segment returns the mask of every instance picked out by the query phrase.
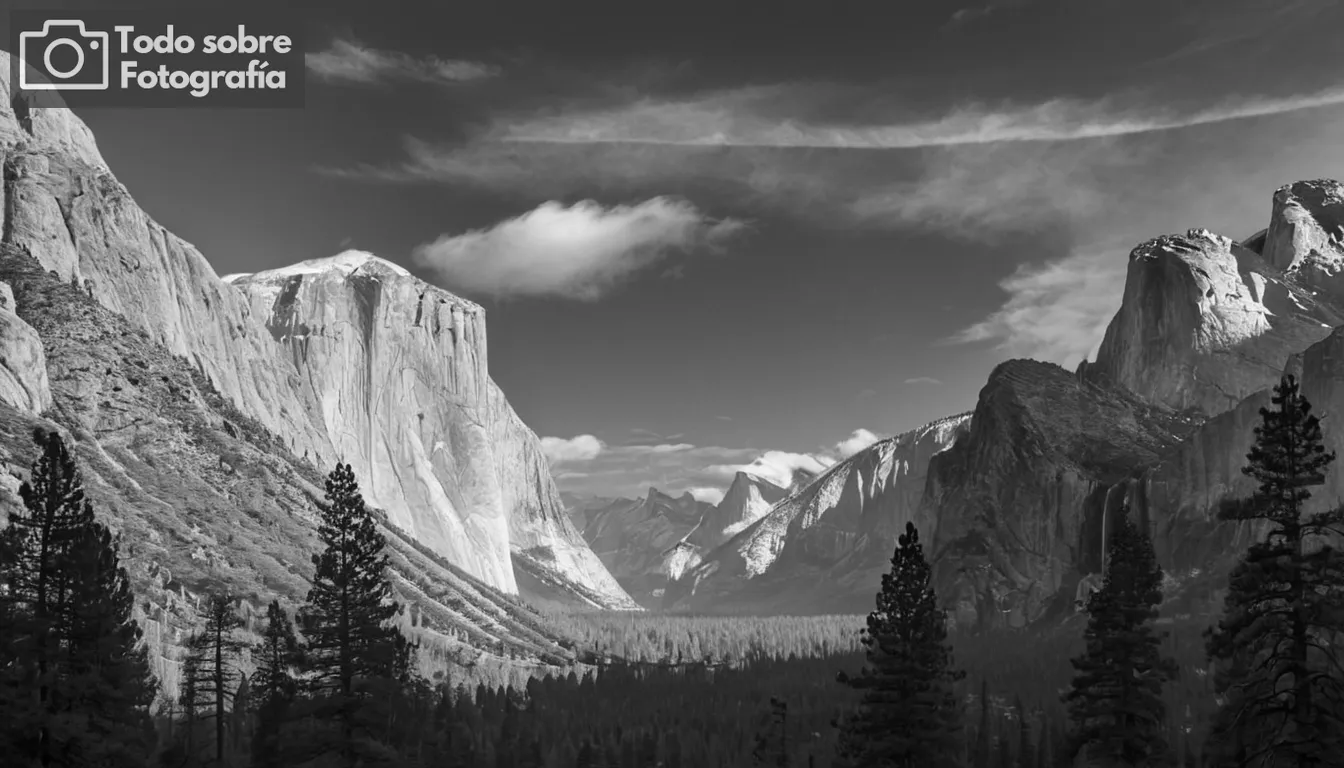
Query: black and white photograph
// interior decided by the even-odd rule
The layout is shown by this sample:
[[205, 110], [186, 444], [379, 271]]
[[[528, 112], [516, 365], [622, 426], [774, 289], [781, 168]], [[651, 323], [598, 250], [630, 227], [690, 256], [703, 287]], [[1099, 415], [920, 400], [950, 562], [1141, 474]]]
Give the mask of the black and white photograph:
[[1344, 1], [1326, 0], [447, 1], [2, 0], [0, 13], [0, 703], [2, 768], [1344, 768], [1344, 397]]

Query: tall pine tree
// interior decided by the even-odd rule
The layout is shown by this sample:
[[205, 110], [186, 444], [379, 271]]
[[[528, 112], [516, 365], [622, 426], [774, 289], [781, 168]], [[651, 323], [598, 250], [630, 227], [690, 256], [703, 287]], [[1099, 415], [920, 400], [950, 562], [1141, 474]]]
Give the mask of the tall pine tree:
[[260, 644], [252, 650], [256, 668], [251, 679], [251, 690], [257, 706], [257, 726], [253, 744], [253, 765], [259, 768], [277, 768], [289, 764], [283, 759], [281, 735], [298, 688], [294, 670], [301, 662], [301, 651], [290, 618], [276, 599], [268, 606], [266, 624]]
[[901, 535], [876, 600], [876, 610], [869, 614], [862, 642], [866, 650], [867, 662], [859, 677], [840, 679], [863, 693], [858, 709], [842, 723], [840, 756], [854, 766], [893, 766], [897, 768], [935, 768], [958, 765], [961, 755], [962, 713], [952, 686], [964, 673], [954, 670], [944, 611], [939, 608], [931, 584], [931, 571], [914, 525], [908, 522], [905, 533]]
[[399, 613], [386, 573], [388, 565], [384, 538], [372, 513], [367, 509], [349, 464], [339, 464], [326, 480], [326, 503], [321, 505], [319, 536], [325, 551], [312, 557], [316, 572], [301, 616], [307, 644], [305, 658], [308, 681], [325, 714], [339, 726], [335, 746], [344, 765], [390, 760], [387, 745], [379, 743], [380, 728], [373, 715], [373, 693], [406, 674], [409, 647], [390, 620]]
[[1218, 667], [1214, 682], [1222, 703], [1215, 717], [1209, 751], [1218, 765], [1232, 765], [1245, 758], [1264, 766], [1319, 766], [1336, 764], [1344, 750], [1344, 680], [1333, 648], [1344, 629], [1344, 555], [1334, 546], [1344, 526], [1344, 508], [1337, 505], [1322, 512], [1307, 513], [1311, 487], [1321, 485], [1336, 454], [1325, 449], [1320, 424], [1294, 378], [1288, 375], [1275, 388], [1270, 408], [1264, 408], [1243, 472], [1259, 483], [1252, 497], [1223, 507], [1223, 519], [1256, 522], [1267, 527], [1266, 539], [1251, 546], [1232, 574], [1221, 620], [1207, 634], [1207, 655]]
[[226, 737], [234, 696], [242, 677], [240, 665], [244, 646], [237, 634], [244, 624], [235, 610], [233, 598], [226, 594], [212, 594], [206, 599], [205, 626], [192, 640], [190, 653], [195, 656], [195, 693], [199, 698], [206, 716], [211, 720], [213, 727], [212, 749], [217, 763], [223, 763], [228, 741]]
[[1162, 637], [1154, 627], [1162, 597], [1163, 575], [1147, 533], [1134, 524], [1127, 509], [1121, 509], [1110, 540], [1103, 586], [1089, 597], [1086, 608], [1089, 617], [1083, 654], [1072, 661], [1076, 674], [1070, 691], [1065, 696], [1072, 724], [1071, 753], [1084, 752], [1088, 759], [1110, 765], [1144, 766], [1164, 763], [1172, 757], [1165, 736], [1165, 705], [1162, 697], [1164, 684], [1175, 677], [1175, 663], [1161, 654]]
[[23, 509], [11, 514], [0, 561], [8, 639], [2, 680], [8, 718], [0, 726], [0, 753], [14, 766], [88, 764], [137, 767], [147, 762], [155, 740], [148, 710], [156, 691], [133, 613], [133, 595], [110, 531], [96, 520], [73, 459], [58, 433], [38, 431], [33, 435], [40, 451], [29, 480], [20, 486]]

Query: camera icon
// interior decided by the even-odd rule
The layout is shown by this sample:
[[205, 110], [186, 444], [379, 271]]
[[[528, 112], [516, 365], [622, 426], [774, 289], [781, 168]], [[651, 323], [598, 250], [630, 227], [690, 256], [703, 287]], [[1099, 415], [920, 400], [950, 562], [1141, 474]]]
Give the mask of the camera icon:
[[[79, 90], [107, 90], [109, 86], [109, 36], [107, 32], [89, 31], [82, 20], [46, 20], [41, 31], [22, 31], [19, 36], [20, 88], [26, 90], [72, 91]], [[74, 52], [74, 65], [70, 66], [53, 61], [53, 56], [66, 49]], [[48, 80], [31, 77], [33, 70], [45, 76]]]

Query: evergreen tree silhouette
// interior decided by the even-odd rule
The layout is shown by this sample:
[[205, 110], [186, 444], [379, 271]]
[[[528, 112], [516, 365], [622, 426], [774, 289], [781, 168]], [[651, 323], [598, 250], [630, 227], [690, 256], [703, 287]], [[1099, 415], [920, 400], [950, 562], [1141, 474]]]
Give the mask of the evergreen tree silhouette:
[[855, 766], [888, 765], [900, 768], [937, 768], [957, 765], [961, 757], [961, 711], [952, 686], [964, 674], [954, 668], [944, 612], [938, 607], [931, 583], [931, 572], [914, 525], [908, 522], [892, 557], [890, 572], [884, 575], [875, 610], [869, 614], [862, 641], [868, 660], [859, 677], [841, 680], [862, 692], [859, 708], [842, 722], [840, 756]]
[[10, 766], [94, 765], [120, 766], [145, 765], [153, 748], [154, 736], [148, 710], [156, 690], [144, 649], [140, 647], [141, 630], [133, 618], [134, 598], [110, 531], [96, 520], [74, 461], [58, 433], [34, 432], [40, 454], [19, 493], [24, 507], [10, 515], [10, 525], [1, 536], [0, 580], [3, 584], [7, 663], [0, 674], [6, 720], [0, 724], [0, 752]]
[[349, 464], [340, 464], [328, 475], [318, 534], [325, 551], [313, 556], [315, 576], [301, 615], [306, 644], [305, 660], [310, 690], [321, 702], [320, 716], [333, 720], [339, 727], [335, 746], [344, 765], [353, 766], [364, 761], [389, 759], [373, 712], [379, 703], [372, 693], [401, 676], [410, 666], [405, 656], [410, 649], [397, 628], [387, 623], [400, 612], [387, 577], [388, 557], [384, 551], [385, 541], [371, 512], [367, 509]]
[[1274, 390], [1270, 408], [1263, 408], [1243, 473], [1259, 482], [1251, 498], [1229, 503], [1221, 510], [1222, 519], [1257, 523], [1268, 528], [1265, 539], [1251, 546], [1231, 575], [1222, 618], [1205, 636], [1208, 658], [1216, 664], [1215, 684], [1221, 703], [1215, 716], [1208, 750], [1216, 765], [1231, 765], [1244, 758], [1265, 766], [1334, 766], [1344, 751], [1344, 679], [1333, 646], [1344, 627], [1344, 555], [1335, 547], [1344, 528], [1344, 509], [1336, 505], [1322, 512], [1307, 513], [1312, 486], [1322, 485], [1335, 453], [1325, 450], [1320, 423], [1294, 377], [1285, 376]]
[[1176, 675], [1175, 662], [1161, 655], [1162, 636], [1154, 627], [1162, 597], [1163, 574], [1147, 534], [1132, 522], [1128, 508], [1120, 509], [1109, 541], [1106, 572], [1101, 588], [1090, 595], [1086, 607], [1088, 615], [1084, 653], [1072, 661], [1076, 673], [1070, 690], [1064, 697], [1073, 726], [1069, 757], [1083, 751], [1089, 760], [1124, 765], [1168, 764], [1173, 756], [1165, 734], [1166, 712], [1162, 687]]
[[226, 594], [213, 594], [207, 597], [204, 614], [205, 622], [203, 629], [193, 638], [191, 652], [196, 658], [194, 670], [197, 679], [194, 683], [195, 694], [213, 721], [214, 738], [213, 743], [216, 762], [223, 763], [227, 741], [226, 734], [235, 693], [241, 682], [242, 674], [240, 667], [243, 645], [236, 634], [244, 625], [235, 610], [233, 598]]

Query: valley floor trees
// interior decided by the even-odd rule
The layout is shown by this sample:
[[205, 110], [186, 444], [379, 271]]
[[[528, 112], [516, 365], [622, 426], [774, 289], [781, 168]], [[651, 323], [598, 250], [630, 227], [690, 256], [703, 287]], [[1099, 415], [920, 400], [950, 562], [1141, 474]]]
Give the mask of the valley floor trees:
[[1223, 508], [1223, 519], [1268, 526], [1266, 539], [1252, 546], [1232, 573], [1222, 619], [1207, 635], [1207, 655], [1218, 667], [1216, 681], [1221, 703], [1213, 724], [1212, 752], [1220, 765], [1311, 766], [1336, 765], [1344, 748], [1344, 674], [1336, 651], [1344, 631], [1344, 554], [1336, 548], [1344, 525], [1344, 508], [1336, 506], [1324, 512], [1306, 513], [1305, 504], [1311, 496], [1310, 488], [1325, 483], [1325, 472], [1336, 456], [1325, 449], [1320, 423], [1291, 375], [1275, 387], [1271, 408], [1261, 409], [1262, 424], [1255, 429], [1255, 441], [1243, 472], [1259, 482], [1258, 490], [1248, 499]]
[[841, 679], [863, 693], [858, 709], [842, 722], [841, 755], [855, 766], [898, 766], [902, 768], [934, 768], [958, 765], [961, 761], [962, 711], [951, 686], [963, 675], [952, 667], [952, 649], [947, 640], [946, 616], [938, 605], [931, 584], [932, 574], [914, 525], [908, 522], [891, 560], [891, 571], [884, 575], [875, 610], [869, 614], [862, 641], [866, 649], [867, 663], [858, 677]]

